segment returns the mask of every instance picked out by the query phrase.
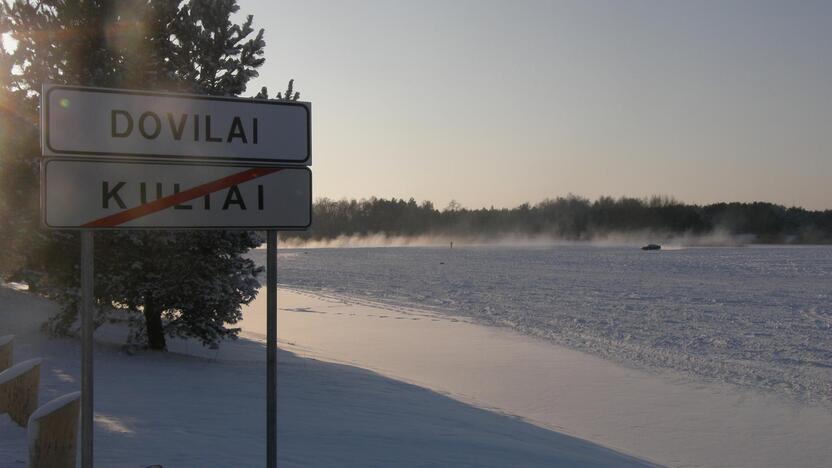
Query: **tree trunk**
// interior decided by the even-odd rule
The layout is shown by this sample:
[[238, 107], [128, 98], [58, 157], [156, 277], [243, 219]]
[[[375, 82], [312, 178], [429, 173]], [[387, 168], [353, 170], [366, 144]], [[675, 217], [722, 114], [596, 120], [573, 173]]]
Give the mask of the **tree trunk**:
[[162, 309], [156, 306], [149, 300], [145, 305], [144, 310], [144, 314], [146, 326], [147, 338], [148, 349], [161, 351], [166, 350], [166, 344], [164, 332], [161, 315], [162, 315]]

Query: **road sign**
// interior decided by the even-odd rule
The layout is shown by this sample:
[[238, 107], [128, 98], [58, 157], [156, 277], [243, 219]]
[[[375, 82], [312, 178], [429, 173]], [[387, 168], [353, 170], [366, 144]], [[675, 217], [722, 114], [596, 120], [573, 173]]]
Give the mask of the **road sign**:
[[259, 167], [180, 164], [176, 163], [85, 160], [47, 158], [42, 161], [41, 210], [45, 227], [56, 229], [147, 229], [214, 228], [237, 229], [304, 229], [310, 226], [312, 205], [311, 172], [307, 167]]
[[251, 165], [311, 165], [311, 105], [305, 102], [279, 101], [68, 86], [44, 85], [43, 92], [41, 120], [43, 152], [44, 156], [161, 159], [183, 159], [206, 162], [241, 162]]
[[269, 298], [267, 306], [267, 466], [276, 466], [276, 360], [277, 335], [276, 272], [277, 230], [307, 229], [311, 223], [312, 200], [311, 171], [306, 166], [311, 165], [311, 107], [309, 103], [259, 100], [68, 86], [44, 85], [41, 97], [41, 135], [43, 156], [41, 163], [41, 214], [46, 228], [81, 230], [81, 302], [82, 354], [81, 465], [85, 468], [93, 467], [93, 229], [267, 229], [267, 289]]

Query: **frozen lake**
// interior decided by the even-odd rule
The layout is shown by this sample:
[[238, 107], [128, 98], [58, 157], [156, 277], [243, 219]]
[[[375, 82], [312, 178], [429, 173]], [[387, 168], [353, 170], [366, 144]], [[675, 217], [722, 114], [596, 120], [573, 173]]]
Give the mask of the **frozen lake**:
[[572, 245], [547, 247], [376, 248], [285, 250], [279, 255], [279, 282], [296, 288], [367, 298], [392, 305], [403, 305], [472, 318], [481, 323], [506, 327], [620, 362], [655, 369], [671, 369], [701, 377], [768, 389], [806, 401], [832, 401], [832, 247], [777, 247], [699, 248], [643, 252], [636, 248]]

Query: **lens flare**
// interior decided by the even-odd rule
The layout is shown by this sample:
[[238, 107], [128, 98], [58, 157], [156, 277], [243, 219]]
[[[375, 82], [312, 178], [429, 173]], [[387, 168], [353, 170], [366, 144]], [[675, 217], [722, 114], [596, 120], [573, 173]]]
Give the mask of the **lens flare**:
[[60, 100], [60, 105], [61, 107], [66, 109], [70, 107], [70, 100], [66, 98], [64, 98]]

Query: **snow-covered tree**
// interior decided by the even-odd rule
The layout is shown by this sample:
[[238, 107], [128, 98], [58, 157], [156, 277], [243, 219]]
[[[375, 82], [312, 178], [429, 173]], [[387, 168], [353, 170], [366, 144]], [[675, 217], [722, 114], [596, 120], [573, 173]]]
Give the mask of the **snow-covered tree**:
[[[4, 254], [0, 256], [0, 274], [27, 281], [34, 290], [58, 300], [64, 307], [46, 326], [59, 335], [75, 331], [79, 296], [79, 236], [75, 233], [42, 230], [38, 222], [39, 96], [42, 83], [174, 91], [227, 96], [240, 96], [263, 62], [263, 31], [254, 31], [251, 16], [236, 24], [231, 17], [239, 8], [234, 0], [0, 0], [0, 31], [9, 50], [0, 50], [0, 225]], [[135, 338], [144, 339], [151, 349], [165, 349], [165, 335], [198, 337], [205, 345], [214, 345], [224, 338], [235, 337], [238, 329], [229, 327], [239, 320], [242, 306], [256, 297], [260, 268], [242, 254], [263, 242], [258, 233], [233, 231], [117, 231], [96, 233], [95, 253], [95, 289], [98, 323], [117, 317], [133, 317]]]

